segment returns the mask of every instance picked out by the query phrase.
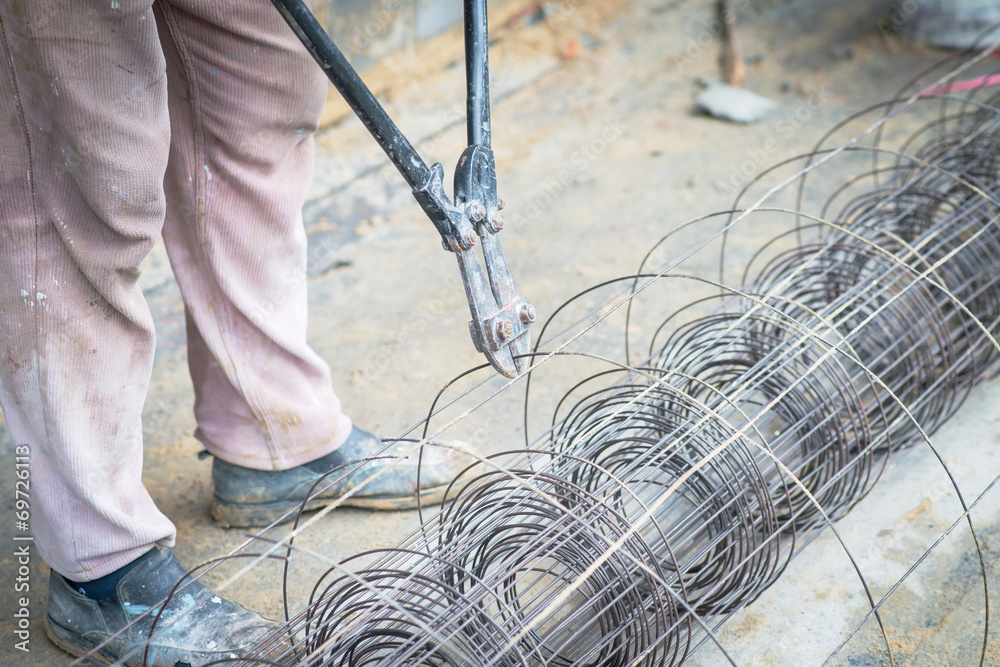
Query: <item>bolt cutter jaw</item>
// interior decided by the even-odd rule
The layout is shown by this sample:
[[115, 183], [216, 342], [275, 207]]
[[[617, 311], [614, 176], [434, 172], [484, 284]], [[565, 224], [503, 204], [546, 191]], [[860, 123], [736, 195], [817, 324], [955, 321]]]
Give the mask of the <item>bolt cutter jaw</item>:
[[534, 308], [519, 293], [497, 235], [502, 227], [502, 201], [498, 196], [493, 150], [489, 146], [470, 145], [463, 152], [456, 168], [454, 181], [455, 203], [462, 211], [469, 224], [474, 224], [482, 245], [489, 290], [485, 288], [485, 280], [473, 253], [458, 259], [473, 318], [469, 326], [475, 346], [501, 374], [511, 378], [525, 371], [530, 364], [527, 355], [530, 350], [530, 329], [535, 319]]
[[[502, 226], [501, 200], [497, 195], [493, 151], [487, 147], [475, 145], [467, 148], [460, 158], [455, 174], [455, 203], [449, 200], [443, 186], [443, 167], [438, 163], [431, 166], [429, 176], [424, 185], [413, 190], [414, 196], [440, 233], [443, 247], [456, 255], [472, 318], [469, 327], [474, 346], [498, 372], [512, 379], [530, 366], [527, 355], [530, 351], [530, 330], [535, 318], [534, 308], [518, 291], [497, 236]], [[485, 273], [473, 249], [478, 237], [482, 242]]]

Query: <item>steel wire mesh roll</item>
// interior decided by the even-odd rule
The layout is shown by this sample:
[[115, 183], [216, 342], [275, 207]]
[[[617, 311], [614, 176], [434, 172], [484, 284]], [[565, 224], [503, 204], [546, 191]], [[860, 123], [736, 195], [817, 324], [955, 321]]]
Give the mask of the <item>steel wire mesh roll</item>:
[[[981, 103], [947, 110], [869, 170], [833, 190], [817, 215], [793, 229], [808, 240], [788, 248], [789, 231], [752, 260], [744, 284], [664, 317], [651, 338], [648, 358], [638, 365], [622, 364], [576, 384], [557, 405], [552, 428], [528, 449], [494, 457], [456, 480], [439, 514], [399, 546], [340, 563], [318, 587], [306, 609], [284, 628], [296, 639], [275, 661], [311, 665], [540, 665], [612, 667], [678, 665], [724, 621], [772, 585], [805, 540], [848, 511], [873, 487], [890, 454], [919, 442], [951, 416], [974, 385], [997, 370], [996, 332], [1000, 323], [1000, 124], [993, 109]], [[730, 222], [766, 212], [759, 206], [732, 215]]]

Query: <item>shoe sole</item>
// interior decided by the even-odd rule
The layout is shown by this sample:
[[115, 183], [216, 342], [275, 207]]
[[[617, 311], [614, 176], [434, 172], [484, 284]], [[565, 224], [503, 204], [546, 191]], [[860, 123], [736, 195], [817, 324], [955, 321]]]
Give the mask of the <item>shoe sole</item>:
[[[228, 503], [213, 495], [210, 505], [210, 512], [216, 523], [222, 527], [256, 528], [268, 526], [287, 514], [280, 523], [285, 523], [294, 519], [296, 515], [294, 511], [301, 506], [302, 502], [284, 501], [255, 505]], [[311, 512], [341, 501], [341, 506], [381, 511], [394, 511], [418, 508], [418, 499], [416, 495], [400, 497], [363, 497], [353, 496], [346, 498], [319, 498], [308, 501], [305, 505], [304, 512]], [[443, 500], [449, 484], [425, 489], [419, 493], [420, 505], [429, 506], [440, 504]]]
[[95, 650], [98, 646], [82, 638], [78, 635], [54, 622], [50, 616], [46, 615], [43, 623], [46, 634], [53, 643], [61, 649], [76, 657], [87, 656], [91, 659], [106, 665], [114, 665], [117, 658], [104, 649]]

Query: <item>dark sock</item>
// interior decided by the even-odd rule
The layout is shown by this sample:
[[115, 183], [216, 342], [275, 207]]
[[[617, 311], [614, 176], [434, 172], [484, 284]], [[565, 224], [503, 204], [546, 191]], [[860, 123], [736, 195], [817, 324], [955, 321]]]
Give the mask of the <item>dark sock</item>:
[[115, 592], [118, 583], [126, 574], [143, 561], [155, 556], [159, 551], [158, 547], [154, 547], [131, 562], [109, 574], [95, 580], [84, 582], [78, 582], [62, 577], [77, 592], [91, 599], [100, 600], [107, 598]]

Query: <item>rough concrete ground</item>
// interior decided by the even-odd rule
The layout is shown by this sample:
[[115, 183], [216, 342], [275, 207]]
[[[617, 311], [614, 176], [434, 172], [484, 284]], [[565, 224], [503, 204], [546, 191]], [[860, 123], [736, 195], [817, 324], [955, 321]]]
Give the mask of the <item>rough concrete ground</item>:
[[[741, 15], [748, 88], [780, 103], [776, 116], [752, 126], [730, 125], [692, 112], [697, 78], [719, 76], [720, 33], [713, 21], [714, 3], [691, 0], [639, 0], [618, 4], [565, 0], [547, 6], [557, 30], [538, 24], [519, 27], [494, 46], [494, 141], [508, 224], [501, 238], [522, 292], [531, 298], [542, 318], [582, 288], [635, 270], [645, 251], [672, 227], [699, 215], [728, 208], [737, 188], [761, 165], [809, 150], [824, 131], [849, 113], [890, 96], [943, 53], [913, 44], [878, 26], [890, 9], [889, 2], [754, 0]], [[360, 426], [385, 434], [400, 434], [424, 417], [432, 397], [452, 377], [481, 362], [467, 338], [467, 311], [456, 268], [399, 178], [358, 122], [350, 120], [322, 132], [313, 192], [305, 211], [310, 240], [311, 342], [330, 363], [342, 404]], [[154, 498], [178, 526], [177, 554], [189, 566], [228, 552], [246, 539], [242, 531], [217, 529], [207, 514], [210, 462], [197, 459], [179, 296], [160, 248], [150, 257], [143, 280], [160, 331], [157, 358], [145, 411], [146, 481]], [[782, 580], [722, 631], [722, 641], [740, 665], [820, 665], [866, 611], [860, 588], [838, 545], [825, 533], [791, 567]], [[968, 530], [959, 527], [889, 602], [885, 616], [898, 665], [971, 664], [982, 632], [981, 578], [970, 559]], [[920, 447], [897, 457], [875, 490], [840, 526], [878, 598], [957, 516], [957, 506], [927, 451]], [[464, 144], [462, 67], [447, 65], [417, 78], [403, 77], [385, 97], [389, 111], [429, 161], [442, 161], [449, 175]], [[1000, 432], [994, 413], [1000, 385], [985, 385], [935, 439], [973, 497], [999, 468], [993, 455]], [[367, 549], [392, 546], [418, 524], [415, 512], [384, 514], [340, 509], [304, 534], [298, 542], [331, 562]], [[69, 661], [45, 639], [40, 623], [47, 571], [35, 558], [31, 578], [31, 653], [13, 653], [13, 547], [2, 554], [4, 659], [18, 665], [59, 665]], [[447, 432], [495, 453], [523, 442], [521, 388], [514, 387]], [[280, 567], [271, 562], [229, 585], [224, 593], [273, 617], [281, 616]], [[545, 370], [529, 421], [535, 435], [550, 416], [546, 406], [583, 370], [568, 364]], [[871, 621], [832, 663], [849, 665], [889, 664]], [[995, 589], [1000, 506], [994, 493], [974, 513]], [[301, 554], [291, 566], [289, 606], [298, 608], [327, 564]], [[594, 350], [621, 357], [620, 338], [613, 330], [590, 338]], [[739, 265], [769, 233], [740, 241], [729, 256]], [[13, 512], [14, 476], [10, 465], [0, 470], [5, 508]], [[717, 255], [705, 251], [687, 267], [707, 275], [716, 269]], [[663, 314], [690, 300], [692, 293], [661, 293]], [[239, 568], [230, 564], [208, 575], [208, 583], [220, 584]], [[709, 649], [692, 661], [700, 665], [725, 664]], [[13, 520], [0, 523], [0, 539], [12, 545]], [[1, 430], [4, 460], [11, 460], [13, 443]], [[681, 248], [697, 237], [694, 231], [674, 241]], [[416, 68], [402, 56], [398, 66], [409, 73]], [[994, 647], [987, 662], [1000, 664]]]

